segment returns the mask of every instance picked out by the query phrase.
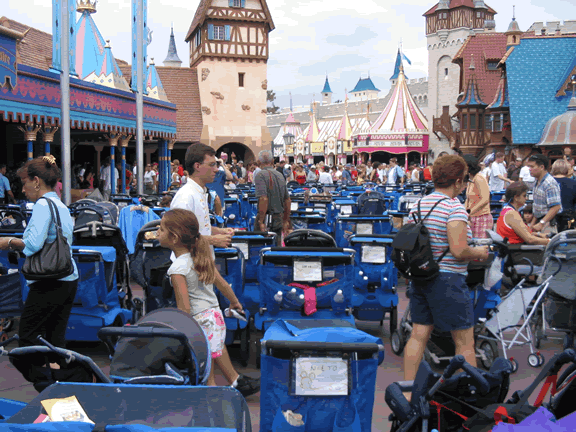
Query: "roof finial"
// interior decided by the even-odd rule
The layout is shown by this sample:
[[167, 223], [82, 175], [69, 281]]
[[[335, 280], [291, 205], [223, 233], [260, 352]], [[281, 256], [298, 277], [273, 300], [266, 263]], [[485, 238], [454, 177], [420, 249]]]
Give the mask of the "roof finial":
[[107, 41], [106, 39], [106, 43], [105, 48], [111, 48], [110, 42], [109, 38]]
[[515, 20], [515, 5], [513, 5], [513, 20]]

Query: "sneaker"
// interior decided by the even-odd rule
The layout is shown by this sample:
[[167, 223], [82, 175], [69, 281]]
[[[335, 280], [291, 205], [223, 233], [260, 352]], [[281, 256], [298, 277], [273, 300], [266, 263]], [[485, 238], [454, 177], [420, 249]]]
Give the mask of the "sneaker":
[[237, 382], [237, 386], [235, 387], [245, 398], [256, 393], [260, 391], [260, 379], [256, 378], [252, 378], [244, 375], [239, 375]]

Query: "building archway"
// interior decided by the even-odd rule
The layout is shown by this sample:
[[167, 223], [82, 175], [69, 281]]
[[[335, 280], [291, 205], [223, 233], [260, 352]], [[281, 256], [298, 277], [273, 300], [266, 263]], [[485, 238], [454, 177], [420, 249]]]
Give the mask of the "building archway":
[[221, 154], [224, 153], [228, 154], [228, 158], [227, 163], [231, 163], [231, 156], [234, 152], [237, 161], [243, 161], [245, 167], [250, 163], [255, 162], [256, 158], [252, 150], [243, 144], [234, 142], [232, 142], [224, 145], [217, 149], [216, 153], [217, 157], [221, 157]]

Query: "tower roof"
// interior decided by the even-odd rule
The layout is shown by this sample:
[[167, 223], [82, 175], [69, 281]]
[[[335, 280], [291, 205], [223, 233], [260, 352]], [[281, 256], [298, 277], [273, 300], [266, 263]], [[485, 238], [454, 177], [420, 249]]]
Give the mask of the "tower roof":
[[340, 125], [338, 132], [337, 139], [339, 140], [343, 140], [347, 141], [351, 140], [352, 133], [353, 131], [350, 119], [348, 113], [347, 109], [346, 108], [344, 115], [341, 120]]
[[509, 108], [510, 106], [509, 104], [508, 91], [505, 72], [504, 74], [503, 72], [500, 80], [495, 98], [492, 102], [488, 107], [488, 109], [492, 109]]
[[169, 44], [167, 56], [165, 60], [164, 59], [164, 63], [172, 62], [177, 63], [175, 62], [182, 63], [177, 53], [177, 51], [173, 29], [173, 27], [172, 26], [169, 40]]
[[168, 101], [168, 99], [161, 80], [155, 65], [153, 57], [148, 67], [146, 78], [146, 87], [148, 94], [148, 96], [159, 100]]
[[[467, 7], [473, 9], [475, 8], [475, 0], [441, 0], [438, 4], [434, 6], [426, 12], [425, 12], [424, 16], [433, 15], [437, 10], [442, 9], [447, 9], [443, 7], [447, 2], [448, 6], [448, 9], [454, 9], [460, 7]], [[485, 7], [489, 13], [496, 14], [497, 12], [486, 4]]]
[[100, 72], [104, 57], [106, 44], [102, 36], [91, 15], [93, 11], [88, 8], [83, 10], [76, 26], [76, 62], [75, 69], [80, 79], [84, 79], [92, 73]]
[[470, 106], [487, 106], [482, 100], [479, 93], [478, 87], [474, 73], [469, 78], [466, 92], [461, 102], [457, 104], [459, 107]]
[[415, 102], [408, 88], [403, 70], [401, 68], [398, 76], [398, 80], [394, 88], [392, 96], [384, 110], [370, 128], [369, 133], [378, 134], [401, 133], [428, 133], [428, 124], [425, 116]]
[[[400, 49], [398, 49], [395, 66], [394, 73], [391, 77], [390, 80], [397, 80], [400, 73], [400, 70], [403, 64], [402, 63], [402, 55], [400, 51]], [[408, 76], [404, 78], [408, 79]]]
[[[201, 0], [194, 17], [185, 39], [188, 42], [198, 27], [202, 25], [206, 19], [208, 11], [212, 6], [213, 0]], [[270, 25], [270, 31], [274, 30], [275, 26], [270, 12], [267, 4], [266, 0], [256, 0], [261, 4], [262, 10], [266, 16], [265, 21]], [[256, 18], [251, 18], [249, 21], [254, 22], [262, 21]], [[254, 8], [250, 11], [254, 12]], [[226, 19], [224, 18], [217, 18], [220, 19]]]
[[332, 93], [329, 83], [327, 75], [326, 77], [325, 84], [323, 89], [322, 92], [323, 93]]
[[308, 142], [317, 142], [319, 134], [319, 129], [315, 113], [313, 109], [311, 109], [310, 112], [311, 120], [309, 125], [306, 131], [306, 136], [305, 141]]
[[521, 34], [523, 33], [520, 29], [519, 25], [515, 18], [512, 18], [512, 20], [510, 23], [507, 31], [506, 34], [515, 34], [513, 33]]
[[360, 78], [354, 89], [351, 91], [352, 93], [364, 91], [380, 91], [380, 90], [376, 88], [370, 77], [364, 79]]

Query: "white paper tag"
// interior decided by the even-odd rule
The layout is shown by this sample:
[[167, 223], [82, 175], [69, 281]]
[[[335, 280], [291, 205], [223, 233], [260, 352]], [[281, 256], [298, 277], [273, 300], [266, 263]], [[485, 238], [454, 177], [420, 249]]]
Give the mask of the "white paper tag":
[[306, 209], [306, 213], [312, 213], [314, 212], [314, 208], [307, 207]]
[[295, 383], [294, 394], [301, 396], [337, 396], [348, 395], [349, 390], [348, 365], [345, 360], [320, 357], [304, 357], [295, 359]]
[[322, 282], [322, 265], [320, 261], [309, 261], [295, 260], [293, 266], [294, 282]]
[[326, 209], [326, 204], [316, 204], [315, 203], [314, 208], [319, 209]]
[[361, 248], [362, 254], [361, 261], [365, 263], [382, 264], [386, 263], [386, 251], [385, 247], [381, 246], [362, 245], [362, 250]]
[[233, 195], [229, 195], [229, 197], [234, 199], [238, 199], [238, 195], [234, 194]]
[[357, 223], [356, 228], [356, 234], [372, 235], [373, 231], [373, 225], [369, 223]]
[[297, 202], [292, 202], [291, 205], [291, 211], [297, 211], [299, 206]]
[[352, 214], [352, 206], [350, 205], [342, 205], [340, 208], [340, 213], [343, 214]]
[[232, 247], [235, 247], [239, 249], [243, 254], [245, 259], [248, 259], [249, 257], [249, 247], [248, 243], [240, 242], [242, 243], [232, 243]]
[[326, 279], [330, 279], [335, 277], [336, 271], [334, 270], [324, 270], [324, 278]]
[[408, 223], [409, 217], [410, 216], [404, 216], [403, 219], [403, 223], [404, 225]]

